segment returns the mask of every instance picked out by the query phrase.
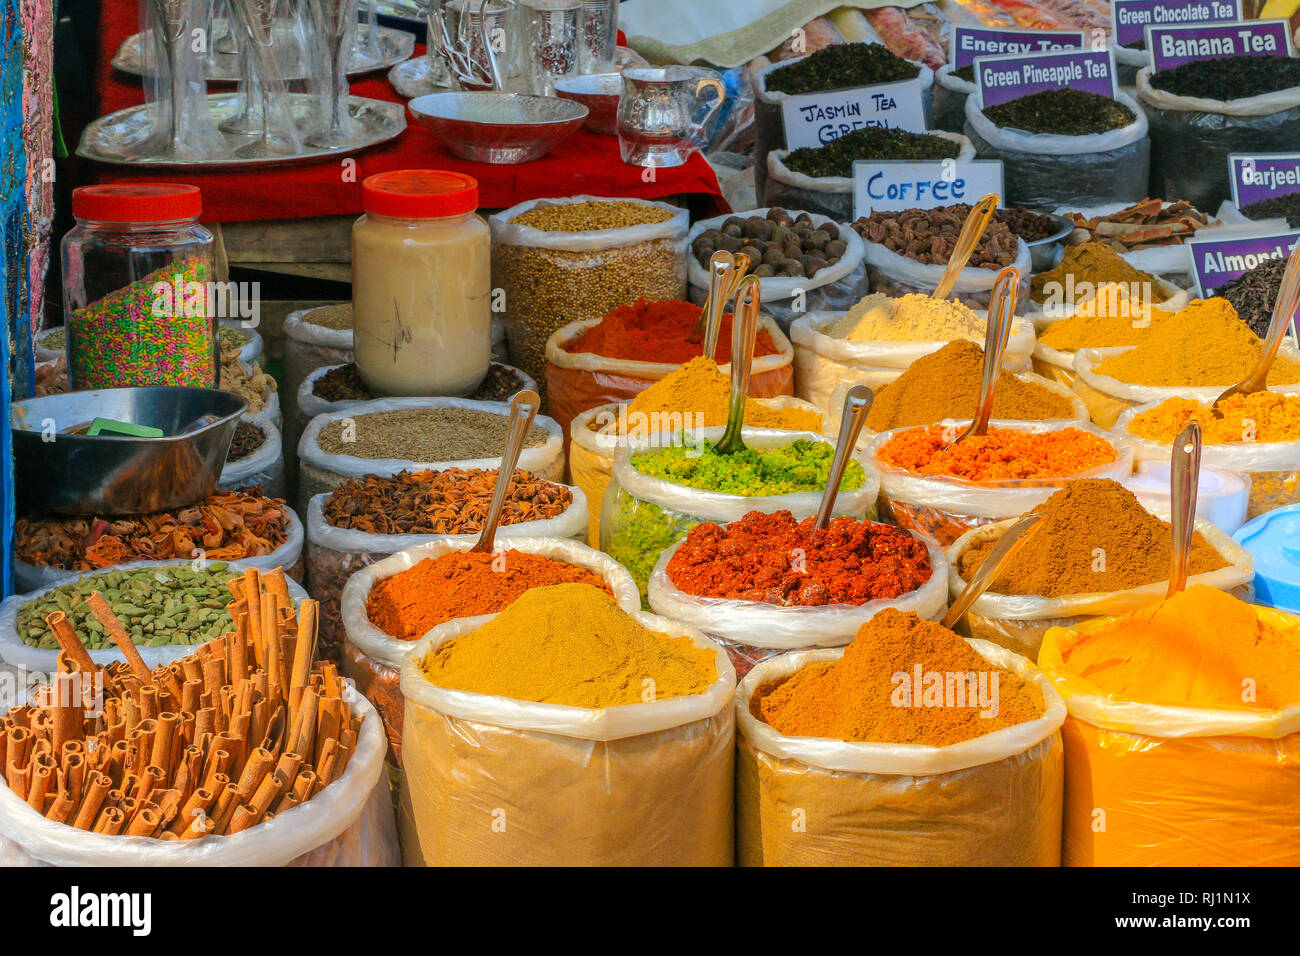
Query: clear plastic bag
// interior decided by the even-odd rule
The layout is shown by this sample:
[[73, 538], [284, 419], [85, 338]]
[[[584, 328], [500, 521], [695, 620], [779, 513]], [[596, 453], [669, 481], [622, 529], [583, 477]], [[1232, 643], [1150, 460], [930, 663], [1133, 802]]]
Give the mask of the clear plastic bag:
[[[1039, 665], [1065, 700], [1071, 715], [1062, 728], [1070, 774], [1065, 793], [1063, 863], [1075, 866], [1289, 866], [1300, 864], [1300, 806], [1294, 798], [1300, 783], [1300, 702], [1281, 711], [1239, 710], [1224, 711], [1153, 705], [1113, 698], [1064, 664], [1061, 648], [1076, 635], [1107, 626], [1111, 619], [1100, 619], [1072, 629], [1054, 628], [1044, 636]], [[1298, 618], [1271, 609], [1257, 608], [1260, 618], [1280, 627], [1296, 628]]]
[[[437, 540], [464, 540], [475, 543], [479, 534], [445, 536], [417, 534], [374, 534], [331, 526], [324, 518], [324, 505], [329, 494], [321, 493], [311, 499], [306, 510], [306, 573], [312, 596], [319, 602], [319, 625], [318, 656], [338, 660], [345, 638], [341, 609], [341, 596], [349, 578], [357, 571], [393, 554]], [[555, 518], [501, 525], [496, 532], [497, 540], [506, 542], [513, 538], [530, 536], [581, 539], [587, 527], [588, 501], [580, 488], [570, 488], [573, 500], [567, 509]]]
[[[851, 222], [854, 217], [853, 182], [852, 177], [813, 177], [793, 171], [784, 164], [789, 151], [782, 149], [769, 152], [767, 158], [767, 173], [763, 201], [770, 207], [777, 206], [802, 210], [827, 216], [839, 222]], [[974, 148], [959, 129], [952, 133], [937, 131], [932, 133], [957, 143], [960, 148], [957, 161], [974, 160]]]
[[[771, 277], [760, 279], [760, 290], [763, 312], [773, 318], [782, 331], [788, 335], [792, 322], [804, 313], [848, 309], [868, 292], [863, 241], [852, 228], [821, 214], [810, 212], [814, 226], [832, 226], [846, 245], [845, 253], [838, 262], [819, 271], [811, 278]], [[690, 255], [688, 266], [691, 301], [702, 305], [707, 298], [709, 281], [707, 271], [694, 255]], [[698, 221], [690, 228], [688, 246], [707, 229], [719, 227], [730, 216], [721, 216], [710, 219]], [[746, 216], [765, 217], [772, 207], [762, 207], [745, 212]], [[787, 209], [791, 217], [797, 217], [803, 210]]]
[[[873, 389], [890, 383], [917, 360], [942, 349], [948, 341], [886, 341], [852, 342], [827, 335], [826, 330], [844, 317], [845, 312], [817, 312], [800, 317], [791, 325], [790, 335], [794, 351], [795, 395], [832, 416], [839, 411], [832, 397], [840, 387], [861, 383], [869, 384]], [[1003, 367], [1010, 371], [1028, 370], [1035, 343], [1034, 327], [1024, 319], [1015, 318], [1004, 356]]]
[[[1287, 505], [1300, 503], [1300, 441], [1205, 444], [1202, 449], [1202, 467], [1238, 473], [1246, 478], [1250, 484], [1246, 520]], [[1158, 406], [1158, 401], [1131, 407], [1120, 414], [1114, 426], [1114, 431], [1133, 445], [1137, 461], [1169, 462], [1173, 445], [1135, 436], [1128, 429], [1133, 418]], [[1189, 392], [1208, 391], [1217, 394], [1199, 401], [1212, 402], [1221, 388], [1206, 390], [1180, 389], [1180, 395], [1186, 398]], [[1284, 391], [1300, 393], [1300, 386], [1290, 386]]]
[[[567, 324], [552, 334], [546, 343], [546, 372], [549, 413], [568, 434], [572, 420], [584, 411], [613, 402], [629, 401], [652, 384], [679, 368], [676, 364], [610, 358], [592, 353], [575, 353], [566, 351], [565, 346], [599, 323], [597, 318]], [[755, 357], [751, 363], [751, 373], [747, 394], [753, 397], [769, 397], [790, 394], [793, 390], [792, 346], [775, 322], [767, 315], [759, 315], [759, 329], [768, 333], [777, 349], [775, 353]], [[723, 374], [730, 375], [730, 361], [719, 364]]]
[[406, 862], [434, 866], [695, 865], [728, 866], [733, 862], [734, 672], [723, 651], [698, 632], [654, 615], [635, 612], [637, 621], [652, 631], [690, 637], [696, 646], [716, 651], [717, 681], [701, 694], [601, 709], [543, 704], [435, 687], [422, 674], [417, 663], [434, 648], [482, 625], [453, 621], [435, 630], [415, 647], [402, 666], [401, 691], [405, 697], [402, 841]]
[[1118, 201], [1135, 202], [1150, 195], [1148, 187], [1151, 144], [1146, 116], [1136, 101], [1121, 92], [1115, 99], [1133, 111], [1136, 120], [1123, 128], [1097, 134], [1079, 136], [1036, 134], [998, 127], [985, 117], [977, 96], [967, 97], [965, 133], [981, 159], [999, 159], [1004, 163], [1005, 203], [1045, 212], [1061, 205], [1089, 206]]
[[958, 133], [964, 130], [967, 98], [978, 91], [975, 84], [953, 75], [953, 68], [951, 64], [945, 64], [936, 71], [933, 95], [933, 125], [935, 129]]
[[[822, 496], [821, 490], [774, 496], [742, 496], [692, 488], [645, 475], [632, 466], [630, 458], [653, 447], [680, 444], [680, 437], [663, 436], [653, 441], [632, 440], [615, 455], [612, 478], [603, 501], [601, 525], [601, 549], [629, 570], [643, 594], [643, 605], [648, 606], [643, 592], [661, 555], [702, 521], [729, 523], [752, 511], [769, 512], [788, 510], [799, 520], [816, 515]], [[834, 513], [858, 518], [870, 516], [879, 490], [878, 478], [862, 453], [856, 451], [853, 456], [866, 470], [866, 480], [859, 489], [839, 492]], [[801, 439], [825, 443], [826, 437], [809, 432], [785, 432], [768, 429], [743, 429], [745, 445], [759, 450], [783, 447]], [[725, 429], [717, 428], [693, 431], [691, 438], [718, 441]]]
[[1055, 866], [1059, 864], [1064, 760], [1059, 730], [1066, 717], [1066, 706], [1044, 675], [1027, 659], [984, 641], [969, 641], [973, 649], [992, 664], [1013, 672], [1042, 691], [1045, 707], [1043, 717], [949, 746], [847, 742], [823, 738], [787, 737], [751, 714], [750, 700], [762, 685], [793, 673], [809, 663], [839, 659], [843, 649], [797, 651], [757, 665], [739, 684], [735, 707], [739, 734], [737, 760], [737, 858], [743, 866], [812, 865]]
[[0, 866], [122, 867], [193, 866], [398, 866], [401, 860], [384, 761], [386, 743], [377, 713], [365, 698], [351, 687], [344, 687], [343, 698], [362, 721], [355, 751], [341, 776], [302, 805], [276, 814], [274, 818], [237, 834], [181, 842], [88, 832], [46, 819], [7, 788], [0, 785]]
[[1300, 87], [1250, 97], [1225, 101], [1175, 95], [1151, 86], [1152, 67], [1147, 66], [1137, 74], [1137, 95], [1150, 122], [1152, 187], [1156, 195], [1185, 199], [1202, 210], [1217, 208], [1230, 194], [1228, 157], [1234, 153], [1268, 153], [1293, 151], [1300, 140]]
[[[342, 659], [343, 673], [354, 680], [358, 689], [374, 704], [382, 720], [394, 762], [400, 767], [404, 702], [399, 685], [402, 662], [416, 643], [391, 636], [370, 623], [367, 610], [370, 591], [375, 585], [410, 568], [425, 559], [457, 551], [469, 551], [477, 542], [476, 536], [450, 536], [433, 539], [391, 555], [350, 575], [341, 595], [341, 617], [346, 636]], [[628, 612], [640, 610], [640, 595], [628, 572], [609, 557], [570, 538], [503, 537], [496, 547], [539, 555], [593, 571], [607, 582], [618, 605]], [[463, 626], [479, 626], [497, 615], [491, 614], [454, 619]]]
[[947, 610], [948, 566], [942, 550], [932, 542], [920, 538], [926, 545], [932, 570], [930, 580], [915, 590], [897, 598], [868, 601], [859, 605], [794, 606], [786, 607], [758, 602], [701, 597], [680, 591], [669, 577], [665, 568], [681, 544], [681, 540], [662, 553], [650, 576], [646, 591], [653, 612], [695, 627], [725, 646], [739, 677], [743, 677], [757, 661], [791, 650], [838, 646], [850, 643], [862, 626], [887, 607], [910, 612], [935, 621]]
[[[345, 480], [370, 475], [392, 476], [402, 471], [440, 470], [450, 467], [469, 469], [494, 469], [500, 466], [500, 457], [456, 461], [418, 462], [396, 458], [362, 458], [348, 455], [327, 453], [320, 448], [318, 440], [321, 431], [333, 422], [379, 412], [419, 409], [469, 409], [509, 417], [511, 408], [503, 403], [483, 402], [453, 398], [411, 398], [378, 399], [314, 417], [304, 430], [299, 442], [299, 500], [303, 507], [314, 496], [334, 489]], [[563, 436], [558, 424], [550, 418], [539, 415], [533, 424], [549, 433], [544, 445], [522, 449], [517, 467], [549, 480], [559, 480], [564, 474]], [[504, 424], [501, 443], [504, 449]]]
[[283, 497], [285, 493], [284, 458], [281, 433], [270, 422], [256, 420], [253, 424], [263, 432], [264, 438], [263, 444], [240, 460], [225, 463], [217, 485], [224, 489], [241, 489], [256, 485], [261, 487], [262, 494], [268, 497]]
[[[56, 579], [51, 576], [28, 592], [11, 595], [0, 603], [0, 658], [7, 664], [34, 672], [49, 674], [57, 672], [59, 651], [34, 647], [22, 641], [17, 628], [18, 614], [24, 606], [39, 599], [49, 590], [79, 579], [113, 571], [149, 568], [192, 567], [193, 562], [172, 560], [137, 562], [83, 572], [58, 572], [63, 576]], [[195, 644], [177, 644], [157, 647], [138, 645], [138, 651], [148, 667], [177, 660], [193, 652]], [[273, 556], [227, 563], [233, 571], [255, 566], [266, 572], [284, 564], [280, 562], [269, 564], [261, 563]], [[121, 652], [115, 648], [88, 651], [93, 661], [102, 666], [122, 658]], [[296, 602], [308, 597], [308, 593], [290, 577], [287, 582], [291, 598]], [[301, 549], [301, 528], [294, 552]], [[41, 568], [36, 570], [49, 572], [54, 569]]]
[[[935, 539], [946, 548], [970, 529], [1025, 513], [1048, 498], [1068, 481], [1083, 478], [1110, 478], [1119, 480], [1131, 473], [1134, 457], [1132, 445], [1090, 424], [1036, 422], [1032, 423], [998, 420], [990, 423], [993, 427], [1041, 433], [1069, 428], [1081, 430], [1104, 438], [1116, 448], [1116, 459], [1111, 463], [1061, 478], [1024, 480], [972, 482], [954, 478], [916, 475], [882, 464], [877, 458], [880, 448], [904, 428], [879, 433], [865, 454], [881, 480], [880, 513], [897, 525]], [[938, 424], [955, 429], [958, 434], [970, 421], [946, 420]]]
[[505, 305], [504, 318], [511, 362], [539, 382], [545, 400], [546, 342], [555, 330], [578, 319], [600, 318], [618, 306], [642, 297], [654, 300], [685, 298], [686, 287], [685, 258], [688, 211], [666, 203], [635, 199], [617, 199], [671, 212], [671, 218], [659, 223], [583, 232], [545, 231], [510, 221], [534, 208], [611, 200], [583, 195], [570, 198], [531, 200], [491, 216], [493, 288], [503, 291]]
[[[961, 621], [970, 637], [989, 641], [1036, 660], [1044, 635], [1053, 626], [1071, 626], [1100, 616], [1123, 614], [1153, 603], [1165, 595], [1168, 582], [1164, 580], [1120, 591], [1084, 593], [1050, 598], [1037, 595], [1006, 595], [987, 591], [975, 601]], [[1187, 585], [1201, 584], [1229, 592], [1248, 586], [1253, 579], [1253, 558], [1228, 535], [1205, 519], [1197, 518], [1195, 527], [1229, 564], [1218, 570], [1189, 576]], [[982, 542], [999, 538], [1016, 519], [1010, 519], [970, 530], [957, 539], [947, 550], [950, 595], [955, 598], [967, 585], [960, 575], [960, 560], [963, 554]], [[1169, 521], [1168, 509], [1147, 509], [1163, 520]]]
[[317, 368], [353, 362], [353, 329], [333, 329], [307, 321], [305, 317], [315, 308], [290, 312], [283, 322], [284, 344], [284, 384], [287, 395], [296, 397], [302, 383], [311, 372]]

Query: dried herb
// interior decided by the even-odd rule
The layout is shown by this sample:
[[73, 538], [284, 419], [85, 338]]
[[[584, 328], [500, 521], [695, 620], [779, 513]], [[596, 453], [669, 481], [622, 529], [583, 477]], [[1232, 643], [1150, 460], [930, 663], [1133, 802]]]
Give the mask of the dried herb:
[[1133, 112], [1126, 106], [1105, 96], [1070, 88], [1058, 88], [1038, 92], [986, 108], [983, 114], [997, 126], [1022, 130], [1036, 134], [1077, 135], [1092, 135], [1127, 126], [1135, 120]]
[[247, 421], [240, 421], [237, 426], [229, 448], [226, 460], [230, 462], [237, 461], [246, 457], [264, 444], [267, 436], [259, 426]]
[[[449, 407], [404, 409], [361, 414], [350, 420], [354, 424], [351, 428], [345, 420], [332, 421], [322, 428], [317, 439], [320, 449], [327, 454], [350, 456], [363, 459], [400, 459], [415, 462], [447, 462], [500, 457], [505, 447], [509, 416], [475, 409]], [[549, 432], [541, 425], [533, 425], [525, 437], [523, 449], [543, 446], [549, 438]]]
[[1290, 229], [1300, 228], [1300, 192], [1296, 192], [1267, 198], [1243, 207], [1240, 211], [1248, 218], [1257, 220], [1277, 217], [1286, 217]]
[[881, 44], [848, 43], [830, 45], [791, 65], [773, 70], [766, 77], [766, 91], [793, 95], [890, 83], [916, 78], [920, 72], [920, 67], [897, 56]]
[[1221, 100], [1239, 99], [1292, 88], [1300, 86], [1300, 59], [1282, 56], [1234, 56], [1189, 62], [1173, 68], [1155, 73], [1150, 78], [1151, 87], [1176, 95]]
[[1219, 288], [1215, 294], [1228, 300], [1236, 310], [1239, 316], [1257, 336], [1264, 338], [1271, 320], [1273, 307], [1279, 292], [1286, 265], [1285, 259], [1272, 259], [1255, 267], [1231, 282]]
[[[352, 401], [368, 401], [375, 398], [362, 379], [354, 362], [332, 368], [313, 382], [313, 395], [329, 402]], [[519, 371], [510, 366], [493, 362], [478, 389], [468, 398], [480, 401], [506, 401], [524, 386], [524, 381]]]
[[958, 157], [960, 145], [953, 140], [931, 134], [920, 134], [897, 129], [878, 127], [866, 127], [851, 132], [821, 147], [796, 149], [787, 156], [784, 164], [793, 171], [815, 177], [848, 177], [852, 175], [852, 165], [855, 160], [893, 160], [898, 159], [931, 160]]
[[952, 76], [970, 83], [975, 83], [974, 68], [973, 63], [951, 71]]

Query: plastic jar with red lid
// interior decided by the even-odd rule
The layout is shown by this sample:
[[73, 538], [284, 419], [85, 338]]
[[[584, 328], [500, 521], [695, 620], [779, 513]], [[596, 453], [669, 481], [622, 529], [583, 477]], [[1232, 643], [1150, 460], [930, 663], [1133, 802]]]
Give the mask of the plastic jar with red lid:
[[476, 213], [479, 186], [473, 178], [459, 173], [431, 170], [398, 170], [372, 175], [362, 182], [364, 213], [352, 228], [354, 355], [362, 379], [376, 396], [463, 396], [473, 393], [488, 372], [491, 347], [491, 247], [489, 226]]
[[70, 385], [74, 389], [162, 385], [217, 387], [219, 372], [218, 330], [212, 283], [215, 278], [215, 239], [199, 222], [201, 196], [197, 187], [179, 184], [145, 183], [84, 186], [72, 191], [72, 211], [77, 224], [63, 237], [61, 245], [63, 297]]

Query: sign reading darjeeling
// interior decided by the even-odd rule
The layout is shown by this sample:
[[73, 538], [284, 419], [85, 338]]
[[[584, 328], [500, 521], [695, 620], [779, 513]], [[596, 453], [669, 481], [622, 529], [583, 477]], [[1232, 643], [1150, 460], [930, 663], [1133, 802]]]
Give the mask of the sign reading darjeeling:
[[1003, 162], [996, 160], [980, 160], [962, 161], [947, 159], [934, 161], [911, 161], [907, 160], [877, 161], [858, 160], [853, 163], [854, 218], [869, 216], [874, 211], [899, 211], [911, 208], [932, 208], [959, 203], [973, 204], [986, 194], [1004, 195]]
[[1291, 56], [1291, 47], [1288, 22], [1284, 20], [1257, 20], [1229, 23], [1196, 25], [1177, 27], [1147, 27], [1147, 44], [1155, 72], [1170, 69], [1189, 62], [1235, 56]]
[[1179, 26], [1195, 24], [1238, 21], [1242, 19], [1241, 0], [1111, 0], [1112, 22], [1114, 26], [1114, 41], [1117, 46], [1129, 46], [1139, 41], [1145, 41], [1145, 27]]
[[1020, 53], [1037, 53], [1068, 49], [1082, 48], [1085, 44], [1084, 31], [1000, 29], [974, 26], [954, 25], [950, 45], [950, 62], [955, 70], [972, 64], [978, 56], [1002, 56]]
[[1248, 237], [1192, 239], [1185, 243], [1192, 260], [1192, 270], [1196, 280], [1199, 297], [1211, 296], [1219, 288], [1268, 260], [1286, 258], [1300, 239], [1300, 230]]
[[917, 133], [926, 131], [921, 82], [919, 78], [881, 85], [787, 96], [782, 102], [782, 116], [787, 148], [792, 150], [804, 147], [820, 147], [854, 130], [871, 126], [900, 129]]
[[1253, 155], [1233, 154], [1229, 156], [1231, 190], [1234, 204], [1239, 208], [1276, 196], [1300, 192], [1300, 153], [1274, 153]]
[[1020, 54], [998, 57], [979, 57], [974, 61], [976, 82], [982, 106], [986, 108], [1042, 91], [1067, 87], [1114, 98], [1116, 93], [1114, 61], [1110, 50], [1068, 50], [1042, 54]]

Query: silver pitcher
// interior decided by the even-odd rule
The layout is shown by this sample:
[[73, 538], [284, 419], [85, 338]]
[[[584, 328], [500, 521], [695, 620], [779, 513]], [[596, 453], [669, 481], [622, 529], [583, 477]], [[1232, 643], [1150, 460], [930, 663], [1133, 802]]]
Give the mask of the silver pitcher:
[[[651, 167], [672, 167], [684, 164], [690, 153], [707, 145], [707, 126], [725, 101], [725, 88], [720, 78], [708, 71], [684, 66], [671, 66], [662, 68], [633, 68], [622, 71], [622, 87], [617, 114], [620, 149], [623, 161], [631, 165]], [[704, 94], [710, 88], [716, 93], [712, 105]]]

